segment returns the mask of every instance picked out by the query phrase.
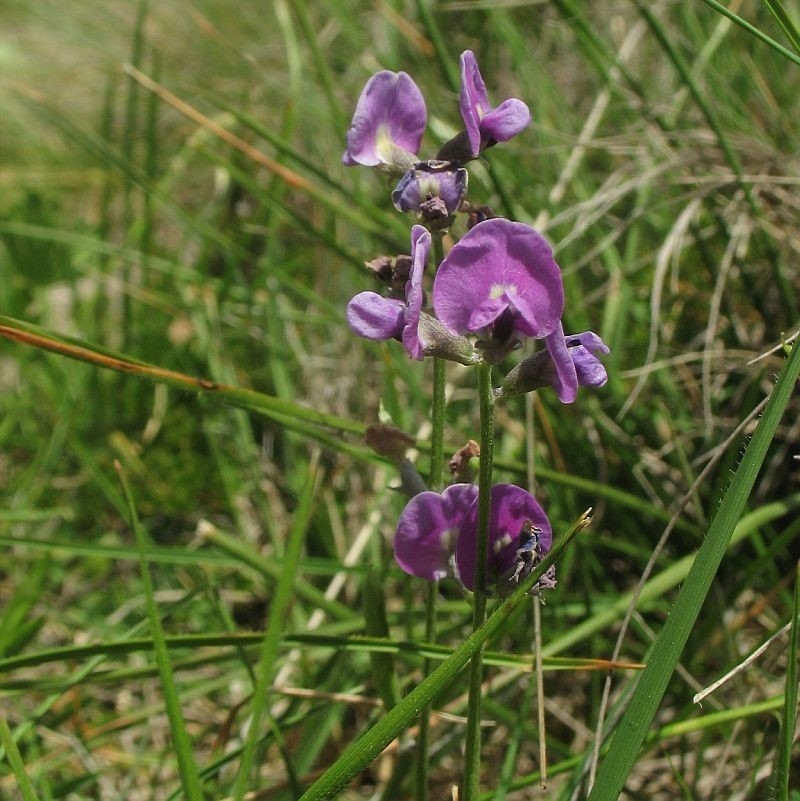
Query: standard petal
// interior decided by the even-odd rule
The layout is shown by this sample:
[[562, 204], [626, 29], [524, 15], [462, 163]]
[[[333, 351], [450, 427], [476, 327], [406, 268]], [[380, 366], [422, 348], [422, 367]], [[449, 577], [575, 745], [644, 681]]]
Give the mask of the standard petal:
[[[499, 484], [492, 487], [487, 560], [487, 577], [491, 583], [504, 576], [513, 569], [518, 547], [520, 533], [525, 522], [529, 521], [540, 530], [539, 543], [542, 554], [547, 553], [552, 545], [552, 528], [544, 510], [526, 490], [511, 484]], [[475, 503], [460, 528], [456, 542], [455, 560], [460, 580], [470, 591], [475, 589], [477, 534], [477, 503]]]
[[423, 136], [426, 127], [427, 111], [424, 98], [419, 88], [410, 76], [404, 72], [399, 72], [387, 113], [387, 119], [392, 141], [395, 146], [411, 153], [418, 154]]
[[367, 291], [359, 293], [349, 303], [346, 310], [346, 320], [350, 328], [358, 335], [368, 339], [380, 341], [398, 337], [402, 334], [405, 321], [405, 304], [396, 299], [382, 297], [376, 293]]
[[488, 318], [495, 319], [506, 309], [512, 312], [512, 332], [525, 336], [544, 337], [553, 331], [559, 322], [564, 306], [563, 284], [560, 270], [545, 239], [530, 226], [500, 218], [480, 222], [467, 232], [452, 249], [437, 271], [433, 289], [433, 303], [437, 316], [450, 328], [459, 333], [481, 333], [476, 327]]
[[431, 233], [421, 226], [414, 225], [411, 233], [412, 263], [411, 274], [406, 286], [406, 297], [407, 307], [404, 320], [405, 324], [402, 333], [402, 342], [410, 357], [421, 361], [425, 352], [419, 334], [419, 324], [423, 301], [423, 295], [422, 282], [429, 251], [431, 246]]
[[342, 158], [344, 164], [350, 166], [357, 164], [368, 166], [395, 165], [398, 153], [404, 154], [401, 160], [408, 161], [409, 154], [416, 154], [420, 146], [426, 123], [426, 106], [421, 92], [409, 75], [403, 72], [381, 71], [372, 76], [365, 86], [359, 98], [350, 128], [346, 135], [347, 147]]
[[395, 559], [404, 572], [430, 580], [441, 579], [450, 574], [450, 561], [458, 529], [477, 496], [477, 488], [470, 484], [457, 484], [449, 487], [441, 494], [427, 491], [414, 496], [408, 503], [399, 518], [394, 544]]
[[469, 50], [462, 52], [460, 59], [461, 75], [460, 110], [469, 140], [472, 156], [476, 157], [480, 151], [481, 140], [480, 123], [482, 118], [490, 109], [487, 91], [473, 52]]

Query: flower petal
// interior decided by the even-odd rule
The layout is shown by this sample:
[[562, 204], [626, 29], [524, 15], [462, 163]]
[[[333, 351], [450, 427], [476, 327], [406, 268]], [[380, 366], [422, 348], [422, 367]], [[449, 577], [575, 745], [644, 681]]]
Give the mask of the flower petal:
[[606, 383], [608, 376], [599, 356], [609, 353], [609, 349], [598, 335], [590, 331], [564, 337], [562, 326], [559, 322], [558, 328], [544, 339], [547, 348], [522, 361], [507, 374], [498, 393], [501, 397], [508, 397], [536, 390], [549, 385], [553, 387], [562, 403], [571, 403], [576, 399], [579, 386], [601, 387]]
[[608, 377], [606, 369], [599, 358], [599, 354], [608, 354], [611, 350], [596, 333], [590, 331], [579, 334], [567, 336], [566, 343], [577, 374], [578, 382], [581, 386], [601, 387], [607, 382]]
[[442, 208], [446, 211], [445, 218], [457, 211], [466, 192], [468, 181], [468, 171], [452, 161], [431, 160], [416, 163], [406, 172], [392, 193], [391, 197], [395, 208], [402, 212], [414, 211], [418, 213], [418, 219], [424, 220], [426, 209], [432, 201], [438, 199]]
[[433, 289], [433, 303], [437, 316], [450, 328], [459, 333], [478, 333], [488, 319], [495, 320], [506, 308], [512, 312], [513, 332], [524, 336], [545, 337], [557, 328], [564, 306], [564, 296], [561, 272], [545, 239], [530, 226], [502, 218], [495, 218], [479, 223], [467, 232], [452, 249], [437, 271]]
[[507, 141], [523, 131], [531, 123], [531, 116], [527, 105], [519, 99], [512, 98], [506, 100], [499, 106], [486, 114], [480, 122], [481, 143], [484, 148], [490, 143]]
[[406, 296], [407, 308], [405, 314], [405, 323], [402, 333], [402, 341], [405, 348], [410, 357], [419, 360], [423, 359], [423, 344], [420, 339], [419, 332], [419, 325], [423, 299], [422, 281], [429, 251], [431, 246], [431, 233], [421, 226], [413, 225], [411, 234], [412, 262], [411, 274], [406, 286]]
[[552, 361], [553, 370], [550, 377], [550, 381], [559, 398], [562, 403], [572, 403], [576, 399], [579, 382], [575, 366], [564, 336], [562, 325], [559, 321], [558, 328], [554, 332], [545, 338], [545, 343]]
[[506, 141], [519, 133], [529, 125], [531, 120], [530, 111], [524, 102], [515, 98], [505, 100], [496, 108], [491, 106], [485, 85], [473, 53], [468, 50], [461, 54], [461, 79], [460, 110], [464, 122], [472, 156], [477, 157], [482, 150], [498, 142]]
[[[552, 546], [552, 528], [544, 510], [527, 490], [511, 484], [499, 484], [492, 487], [488, 545], [487, 578], [491, 583], [503, 577], [514, 568], [520, 535], [524, 522], [529, 521], [541, 531], [538, 537], [539, 548], [542, 555], [546, 554]], [[477, 553], [477, 501], [463, 521], [456, 540], [455, 561], [461, 582], [470, 590], [474, 591]]]
[[462, 522], [477, 498], [477, 487], [471, 484], [456, 484], [446, 488], [442, 494], [429, 491], [418, 494], [409, 501], [400, 516], [394, 541], [395, 560], [406, 573], [430, 580], [438, 580], [450, 574], [450, 561], [457, 533]]
[[460, 109], [466, 129], [472, 153], [475, 157], [479, 154], [481, 141], [480, 124], [482, 118], [491, 108], [489, 103], [487, 91], [473, 52], [467, 49], [460, 56], [461, 74]]
[[398, 337], [402, 334], [405, 321], [405, 304], [397, 299], [385, 298], [373, 292], [366, 291], [358, 294], [349, 302], [346, 311], [346, 320], [350, 328], [358, 335], [368, 339], [380, 341]]
[[348, 166], [359, 164], [368, 166], [395, 165], [399, 162], [408, 162], [419, 150], [426, 123], [427, 111], [422, 93], [408, 74], [404, 72], [381, 71], [371, 77], [362, 91], [349, 129], [346, 136], [347, 147], [342, 158], [343, 163]]

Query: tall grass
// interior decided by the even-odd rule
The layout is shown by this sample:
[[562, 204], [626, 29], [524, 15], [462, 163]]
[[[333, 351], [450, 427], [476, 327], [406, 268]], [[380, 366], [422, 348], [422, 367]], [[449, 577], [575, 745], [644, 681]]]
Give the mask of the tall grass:
[[[0, 136], [0, 548], [0, 798], [53, 799], [413, 797], [412, 757], [421, 709], [429, 706], [427, 797], [447, 798], [462, 782], [468, 660], [486, 646], [480, 788], [485, 798], [788, 799], [800, 785], [795, 744], [797, 634], [785, 634], [698, 705], [694, 693], [730, 671], [797, 616], [798, 354], [790, 345], [798, 324], [798, 18], [791, 4], [518, 2], [241, 2], [86, 3], [33, 0], [4, 4]], [[406, 70], [424, 90], [431, 114], [424, 150], [430, 153], [459, 129], [457, 58], [467, 47], [475, 52], [492, 97], [522, 97], [533, 110], [533, 126], [470, 172], [470, 199], [538, 227], [552, 243], [564, 274], [568, 331], [597, 330], [611, 348], [608, 384], [565, 408], [547, 391], [499, 405], [494, 455], [497, 479], [525, 485], [531, 472], [525, 442], [534, 441], [535, 493], [562, 534], [591, 506], [593, 523], [558, 552], [558, 585], [541, 611], [546, 731], [539, 731], [533, 688], [533, 606], [519, 594], [492, 608], [486, 626], [471, 634], [471, 600], [445, 581], [436, 596], [435, 642], [426, 642], [426, 589], [395, 567], [390, 543], [403, 502], [395, 465], [365, 445], [366, 426], [387, 421], [416, 439], [415, 464], [428, 471], [431, 364], [411, 362], [397, 344], [358, 341], [343, 322], [346, 301], [371, 283], [363, 261], [407, 249], [409, 222], [391, 208], [388, 185], [369, 171], [341, 166], [345, 130], [363, 82], [377, 69]], [[450, 452], [478, 434], [478, 413], [467, 368], [447, 366], [445, 441]], [[549, 786], [541, 790], [540, 736], [547, 744]]]

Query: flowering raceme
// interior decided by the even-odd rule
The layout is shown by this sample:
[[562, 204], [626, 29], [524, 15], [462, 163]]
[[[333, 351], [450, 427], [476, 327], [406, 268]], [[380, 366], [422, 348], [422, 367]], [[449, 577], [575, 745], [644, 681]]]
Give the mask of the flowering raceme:
[[[492, 484], [496, 400], [551, 386], [564, 404], [574, 402], [579, 386], [601, 386], [608, 378], [600, 357], [609, 351], [602, 339], [591, 331], [565, 336], [563, 322], [565, 296], [561, 270], [546, 239], [529, 225], [497, 217], [490, 207], [466, 199], [469, 175], [466, 166], [488, 149], [521, 133], [532, 121], [527, 104], [513, 97], [492, 106], [474, 54], [468, 49], [461, 54], [460, 111], [464, 127], [429, 160], [419, 156], [428, 111], [418, 87], [406, 73], [381, 71], [371, 77], [361, 93], [347, 136], [343, 164], [371, 166], [395, 176], [391, 200], [397, 211], [415, 214], [410, 255], [381, 256], [365, 264], [385, 284], [384, 295], [369, 291], [358, 293], [347, 305], [346, 320], [353, 333], [372, 340], [398, 339], [411, 359], [445, 359], [476, 368], [480, 443], [470, 440], [448, 463], [454, 483], [438, 492], [444, 471], [447, 379], [444, 363], [432, 364], [430, 455], [427, 484], [407, 452], [414, 440], [388, 426], [370, 426], [367, 443], [397, 467], [408, 500], [398, 519], [393, 544], [395, 562], [407, 574], [433, 582], [450, 577], [475, 595], [472, 626], [476, 631], [487, 618], [487, 595], [507, 595], [521, 584], [531, 595], [556, 586], [554, 564], [543, 571], [542, 561], [552, 562], [553, 529], [545, 512], [530, 492], [512, 484]], [[480, 649], [471, 658], [464, 778], [471, 797], [479, 788], [482, 653]], [[492, 372], [528, 339], [543, 341], [537, 352], [516, 364], [497, 389]], [[436, 635], [433, 591], [427, 597], [426, 636]], [[426, 299], [425, 266], [431, 249], [435, 253], [434, 276]], [[444, 233], [466, 229], [452, 245]], [[471, 483], [477, 458], [480, 487]], [[424, 748], [418, 749], [422, 766], [429, 757]], [[467, 224], [455, 227], [460, 214]]]
[[[473, 484], [453, 484], [441, 493], [427, 491], [414, 496], [408, 503], [399, 518], [394, 544], [395, 558], [400, 567], [409, 574], [430, 580], [436, 580], [449, 576], [455, 577], [469, 590], [474, 590], [477, 558], [478, 490]], [[491, 510], [487, 551], [487, 579], [502, 593], [526, 578], [532, 568], [552, 547], [552, 529], [546, 514], [536, 500], [525, 489], [509, 484], [497, 484], [491, 489]], [[550, 569], [539, 580], [537, 588], [555, 587], [554, 570]]]

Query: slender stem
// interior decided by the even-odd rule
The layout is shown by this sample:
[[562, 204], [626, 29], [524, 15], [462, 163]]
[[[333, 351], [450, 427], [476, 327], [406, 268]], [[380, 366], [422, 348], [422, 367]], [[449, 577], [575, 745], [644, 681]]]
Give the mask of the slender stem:
[[445, 404], [446, 361], [440, 358], [433, 358], [433, 387], [431, 411], [430, 458], [430, 466], [428, 482], [429, 489], [439, 492], [442, 488], [442, 478], [444, 466], [444, 428]]
[[534, 619], [534, 654], [537, 708], [537, 714], [539, 746], [540, 783], [541, 790], [546, 790], [548, 781], [547, 774], [546, 725], [544, 703], [544, 688], [542, 654], [541, 619], [541, 606], [539, 597], [535, 597], [533, 601]]
[[[433, 358], [433, 383], [431, 407], [430, 463], [428, 482], [429, 490], [441, 491], [444, 465], [444, 434], [446, 363], [443, 359]], [[421, 711], [417, 740], [415, 782], [415, 798], [419, 801], [428, 801], [428, 756], [430, 736], [429, 706]], [[435, 639], [435, 605], [438, 592], [438, 582], [431, 582], [428, 586], [426, 594], [426, 611], [424, 641], [432, 643]], [[440, 264], [444, 256], [441, 235], [433, 235], [432, 242], [435, 264]], [[423, 675], [427, 676], [433, 667], [429, 658], [423, 661]]]
[[[422, 709], [419, 721], [416, 750], [416, 766], [414, 782], [414, 797], [419, 801], [425, 801], [429, 798], [428, 785], [428, 757], [430, 738], [430, 705]], [[438, 581], [428, 583], [426, 597], [425, 642], [433, 642], [435, 638], [435, 603], [438, 592]], [[430, 673], [432, 668], [432, 661], [426, 657], [422, 664], [423, 676], [427, 677]]]
[[[433, 384], [431, 406], [430, 465], [428, 481], [429, 490], [438, 491], [442, 490], [442, 480], [444, 465], [444, 430], [445, 408], [446, 360], [439, 358], [433, 358]], [[444, 251], [441, 233], [434, 233], [432, 237], [432, 246], [434, 262], [438, 266], [444, 260]]]
[[[542, 662], [541, 611], [540, 598], [534, 598], [534, 641], [533, 645], [537, 706], [537, 727], [539, 744], [540, 784], [543, 791], [547, 786], [546, 723], [544, 705], [544, 682]], [[528, 393], [525, 397], [526, 462], [528, 490], [533, 493], [535, 486], [535, 445], [536, 441], [535, 414], [536, 393]]]
[[[444, 461], [444, 418], [445, 396], [445, 361], [435, 357], [433, 364], [433, 390], [431, 414], [432, 427], [430, 441], [431, 446], [430, 455], [429, 488], [435, 491], [441, 490]], [[416, 754], [415, 789], [415, 798], [419, 801], [427, 801], [429, 795], [428, 791], [429, 707], [425, 707], [420, 715]], [[435, 641], [435, 605], [438, 592], [438, 582], [430, 582], [426, 594], [426, 611], [424, 641], [429, 643]], [[431, 660], [425, 659], [422, 666], [424, 676], [428, 675], [432, 667]]]
[[[478, 513], [477, 550], [475, 581], [475, 598], [482, 597], [485, 601], [487, 586], [487, 553], [489, 529], [495, 419], [494, 398], [491, 382], [491, 364], [484, 362], [477, 366], [480, 422], [480, 447]], [[483, 621], [483, 614], [480, 619], [476, 616], [474, 621], [476, 629]]]
[[[492, 470], [494, 435], [494, 399], [491, 383], [491, 364], [483, 363], [477, 366], [481, 434], [480, 451], [477, 544], [473, 620], [473, 629], [477, 630], [485, 622], [487, 601], [487, 554], [491, 504]], [[476, 801], [480, 793], [481, 702], [483, 671], [483, 648], [479, 648], [471, 659], [469, 675], [468, 717], [465, 748], [465, 774], [462, 801]]]

